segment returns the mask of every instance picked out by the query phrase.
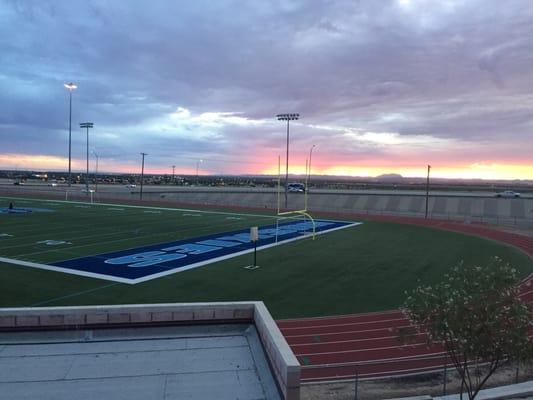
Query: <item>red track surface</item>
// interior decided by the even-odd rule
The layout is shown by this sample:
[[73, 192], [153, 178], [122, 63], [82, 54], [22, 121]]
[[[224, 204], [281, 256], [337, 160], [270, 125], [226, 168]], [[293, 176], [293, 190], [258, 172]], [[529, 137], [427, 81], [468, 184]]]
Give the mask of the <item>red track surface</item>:
[[[384, 312], [339, 316], [283, 320], [277, 322], [288, 343], [302, 365], [301, 381], [317, 381], [353, 378], [356, 372], [360, 378], [374, 378], [386, 376], [395, 376], [441, 370], [447, 361], [442, 348], [435, 346], [427, 347], [423, 335], [412, 335], [408, 341], [401, 341], [398, 335], [398, 328], [409, 326], [409, 322], [400, 310]], [[383, 217], [375, 216], [371, 219], [421, 225], [484, 237], [514, 246], [533, 257], [533, 237], [492, 229], [486, 226], [477, 224], [464, 224], [455, 222], [398, 217]], [[533, 303], [533, 273], [520, 285], [520, 298], [529, 303]], [[533, 337], [533, 325], [530, 332]]]

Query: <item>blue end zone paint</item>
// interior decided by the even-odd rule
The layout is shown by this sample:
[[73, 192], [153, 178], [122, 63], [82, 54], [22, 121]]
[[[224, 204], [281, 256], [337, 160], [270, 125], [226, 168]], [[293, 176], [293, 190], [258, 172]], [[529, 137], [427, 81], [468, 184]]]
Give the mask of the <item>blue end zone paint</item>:
[[[254, 245], [249, 238], [249, 229], [245, 229], [184, 240], [165, 243], [75, 259], [55, 263], [50, 267], [57, 267], [66, 272], [90, 276], [127, 283], [136, 283], [203, 265], [243, 254], [253, 250]], [[312, 223], [305, 221], [278, 224], [278, 230], [275, 225], [264, 226], [259, 228], [259, 236], [258, 249], [264, 248], [303, 238], [304, 233], [310, 233], [312, 229]], [[323, 220], [316, 220], [316, 232], [320, 234], [361, 224], [352, 222]]]

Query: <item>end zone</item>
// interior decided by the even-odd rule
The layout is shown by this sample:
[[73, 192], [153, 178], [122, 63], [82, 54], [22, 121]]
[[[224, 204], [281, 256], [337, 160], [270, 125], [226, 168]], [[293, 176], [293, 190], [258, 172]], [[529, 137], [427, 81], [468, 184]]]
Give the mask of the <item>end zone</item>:
[[[250, 241], [249, 230], [241, 230], [226, 232], [200, 237], [125, 250], [78, 258], [54, 263], [50, 265], [0, 257], [0, 262], [56, 271], [129, 284], [135, 284], [242, 255], [254, 251], [254, 244]], [[303, 234], [313, 228], [311, 223], [307, 221], [299, 221], [259, 227], [259, 244], [256, 250], [260, 250], [306, 238]], [[360, 222], [356, 222], [325, 220], [315, 220], [315, 231], [317, 235], [360, 225]]]

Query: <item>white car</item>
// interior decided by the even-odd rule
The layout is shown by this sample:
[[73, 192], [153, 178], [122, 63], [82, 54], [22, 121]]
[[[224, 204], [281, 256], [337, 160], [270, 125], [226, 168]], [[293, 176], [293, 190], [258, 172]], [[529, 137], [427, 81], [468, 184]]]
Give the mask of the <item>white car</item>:
[[125, 186], [128, 188], [136, 188], [136, 184], [129, 184]]
[[510, 190], [505, 190], [507, 191], [500, 192], [496, 194], [496, 197], [503, 198], [519, 198], [521, 194]]

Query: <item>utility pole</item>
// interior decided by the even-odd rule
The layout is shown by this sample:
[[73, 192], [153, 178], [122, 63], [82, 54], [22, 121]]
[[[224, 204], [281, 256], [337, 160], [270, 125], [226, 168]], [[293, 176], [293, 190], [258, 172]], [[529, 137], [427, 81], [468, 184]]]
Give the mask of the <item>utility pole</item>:
[[426, 194], [425, 213], [425, 219], [429, 218], [428, 217], [428, 213], [429, 195], [429, 190], [430, 176], [430, 172], [431, 166], [429, 165], [427, 165], [427, 173], [426, 190]]
[[142, 200], [143, 193], [143, 189], [144, 171], [144, 160], [146, 155], [149, 155], [146, 153], [142, 152], [140, 153], [142, 156], [142, 165], [141, 172], [140, 191], [140, 200]]
[[174, 184], [175, 180], [175, 167], [177, 166], [173, 165], [172, 166], [172, 178], [171, 183]]

